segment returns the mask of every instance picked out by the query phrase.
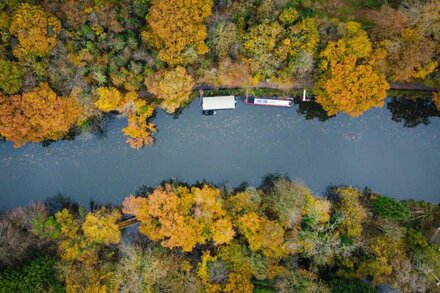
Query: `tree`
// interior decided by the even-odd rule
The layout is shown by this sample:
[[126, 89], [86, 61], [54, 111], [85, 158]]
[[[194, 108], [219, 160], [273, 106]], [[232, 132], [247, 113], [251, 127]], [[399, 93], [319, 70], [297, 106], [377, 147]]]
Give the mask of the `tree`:
[[380, 284], [395, 284], [396, 274], [399, 269], [400, 265], [406, 257], [403, 244], [401, 240], [391, 239], [383, 235], [379, 235], [368, 240], [368, 246], [370, 254], [369, 257], [361, 262], [358, 269], [358, 277], [363, 278], [370, 277], [372, 281], [373, 285]]
[[373, 289], [373, 288], [363, 281], [358, 279], [345, 279], [335, 278], [330, 281], [331, 291], [333, 293], [373, 293], [377, 292], [377, 291]]
[[120, 211], [115, 210], [109, 211], [104, 208], [102, 208], [92, 213], [88, 213], [83, 224], [82, 225], [82, 229], [86, 238], [90, 241], [101, 244], [101, 243], [106, 245], [115, 244], [119, 243], [121, 235], [119, 228], [116, 223], [121, 217]]
[[195, 0], [191, 1], [177, 0], [164, 1], [158, 0], [153, 0], [146, 19], [148, 24], [149, 30], [141, 35], [145, 40], [151, 42], [159, 51], [159, 58], [171, 65], [177, 65], [183, 63], [182, 52], [192, 46], [198, 54], [204, 54], [209, 50], [204, 42], [207, 36], [207, 31], [203, 21], [212, 14], [212, 0]]
[[249, 67], [246, 63], [239, 62], [235, 62], [228, 58], [221, 60], [219, 64], [218, 73], [218, 83], [223, 86], [234, 88], [245, 87], [252, 85], [252, 78]]
[[120, 105], [122, 99], [122, 95], [121, 94], [116, 88], [112, 87], [107, 88], [105, 87], [100, 87], [96, 89], [97, 96], [98, 94], [98, 99], [95, 104], [98, 109], [105, 112], [113, 111], [117, 109]]
[[151, 133], [156, 131], [155, 125], [146, 121], [153, 115], [156, 105], [152, 104], [148, 105], [146, 101], [137, 97], [137, 92], [129, 92], [123, 96], [119, 91], [119, 90], [113, 87], [101, 87], [96, 90], [98, 97], [98, 99], [95, 104], [99, 110], [106, 112], [115, 111], [128, 115], [128, 126], [122, 130], [123, 134], [127, 136], [126, 142], [134, 149], [139, 149], [146, 145], [150, 144], [154, 141]]
[[277, 45], [283, 29], [279, 23], [277, 22], [268, 23], [266, 22], [251, 28], [249, 32], [244, 37], [244, 49], [247, 56], [247, 60], [250, 65], [256, 81], [260, 81], [275, 75], [276, 70], [280, 64], [280, 59], [275, 57]]
[[355, 238], [360, 236], [362, 232], [362, 226], [367, 217], [366, 211], [360, 202], [361, 194], [359, 190], [351, 187], [342, 187], [336, 189], [337, 197], [335, 204], [336, 211], [340, 213], [342, 217], [339, 228], [344, 235], [351, 238]]
[[61, 28], [61, 23], [57, 18], [44, 11], [42, 7], [25, 3], [20, 5], [15, 12], [9, 29], [11, 33], [18, 38], [18, 46], [14, 48], [13, 54], [18, 58], [23, 58], [29, 55], [42, 57], [46, 55], [55, 47], [57, 40], [57, 35]]
[[63, 137], [69, 129], [78, 119], [82, 109], [76, 99], [69, 97], [59, 97], [49, 87], [46, 83], [41, 83], [39, 87], [35, 88], [31, 91], [20, 95], [7, 96], [0, 95], [0, 134], [8, 140], [14, 142], [14, 147], [19, 147], [23, 145], [27, 142], [40, 142], [44, 140], [57, 140]]
[[223, 202], [220, 197], [220, 190], [205, 185], [201, 188], [194, 187], [190, 189], [186, 187], [180, 186], [174, 188], [168, 184], [163, 187], [159, 187], [150, 195], [146, 198], [130, 196], [124, 200], [123, 207], [123, 212], [127, 214], [132, 214], [136, 216], [141, 223], [139, 230], [153, 240], [161, 240], [162, 246], [170, 248], [181, 247], [183, 251], [191, 251], [198, 244], [203, 244], [208, 240], [212, 239], [216, 245], [227, 243], [231, 241], [235, 233], [223, 207]]
[[105, 292], [114, 281], [115, 275], [111, 272], [111, 268], [112, 263], [110, 259], [113, 253], [110, 246], [118, 244], [120, 240], [121, 233], [116, 222], [120, 220], [122, 214], [117, 210], [111, 210], [104, 208], [86, 214], [81, 207], [76, 216], [66, 208], [54, 214], [60, 234], [58, 240], [58, 254], [61, 259], [57, 267], [64, 281], [67, 292]]
[[234, 49], [236, 49], [239, 44], [238, 40], [238, 34], [236, 24], [232, 22], [224, 21], [218, 21], [213, 23], [209, 29], [209, 37], [207, 43], [210, 48], [214, 54], [220, 58], [227, 58], [230, 53], [234, 53]]
[[0, 287], [2, 292], [56, 292], [62, 290], [62, 284], [57, 280], [54, 266], [56, 261], [56, 257], [38, 257], [28, 264], [18, 269], [8, 269], [0, 273]]
[[184, 68], [179, 66], [171, 70], [161, 71], [155, 74], [151, 80], [146, 79], [145, 82], [150, 92], [156, 95], [158, 99], [162, 100], [160, 107], [168, 113], [174, 113], [181, 105], [189, 100], [192, 89], [195, 83], [193, 79]]
[[5, 93], [10, 94], [15, 94], [21, 89], [23, 81], [22, 78], [22, 73], [19, 66], [16, 63], [5, 60], [0, 60], [0, 87]]
[[303, 184], [299, 182], [293, 182], [289, 180], [281, 178], [273, 182], [273, 187], [266, 194], [263, 198], [263, 205], [265, 210], [272, 215], [276, 215], [279, 223], [283, 225], [283, 227], [292, 229], [296, 226], [301, 223], [302, 216], [306, 198], [312, 195], [311, 191]]
[[253, 251], [260, 251], [265, 255], [269, 257], [280, 258], [286, 254], [286, 250], [284, 238], [284, 229], [280, 224], [274, 221], [271, 221], [264, 217], [260, 216], [253, 212], [241, 216], [238, 220], [238, 224], [241, 232], [246, 238], [249, 244], [249, 248]]
[[235, 242], [220, 248], [217, 255], [213, 256], [207, 251], [205, 251], [198, 265], [198, 275], [202, 281], [206, 292], [210, 292], [214, 293], [219, 292], [237, 292], [237, 287], [242, 292], [248, 293], [253, 292], [253, 286], [251, 281], [252, 273], [252, 269], [248, 259], [244, 252], [244, 248]]
[[396, 220], [396, 221], [407, 220], [410, 216], [410, 210], [407, 203], [404, 201], [400, 201], [390, 197], [378, 195], [372, 200], [372, 207], [374, 214], [381, 217], [385, 219]]
[[346, 24], [347, 33], [345, 37], [337, 41], [330, 42], [325, 50], [321, 54], [322, 59], [321, 63], [321, 67], [323, 74], [316, 86], [317, 92], [317, 100], [323, 107], [330, 116], [342, 111], [353, 117], [359, 116], [364, 112], [372, 107], [379, 107], [383, 106], [389, 86], [384, 75], [376, 70], [375, 66], [380, 59], [384, 58], [385, 51], [381, 50], [377, 50], [373, 52], [372, 45], [365, 31], [361, 29], [359, 24], [352, 22]]

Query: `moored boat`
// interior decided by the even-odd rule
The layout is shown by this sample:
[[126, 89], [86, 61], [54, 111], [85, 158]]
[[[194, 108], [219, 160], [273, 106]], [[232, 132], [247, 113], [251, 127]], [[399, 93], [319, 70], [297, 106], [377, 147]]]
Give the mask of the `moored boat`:
[[274, 98], [245, 97], [245, 103], [251, 105], [264, 106], [281, 107], [285, 107], [287, 108], [292, 107], [293, 103], [293, 99], [289, 98], [284, 99]]

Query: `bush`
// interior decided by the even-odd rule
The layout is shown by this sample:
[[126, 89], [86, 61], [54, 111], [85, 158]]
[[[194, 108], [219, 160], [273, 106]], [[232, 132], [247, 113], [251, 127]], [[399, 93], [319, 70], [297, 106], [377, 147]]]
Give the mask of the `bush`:
[[62, 285], [56, 278], [55, 275], [54, 265], [57, 260], [53, 257], [38, 257], [28, 264], [18, 269], [7, 269], [0, 274], [0, 292], [63, 292]]
[[395, 220], [398, 221], [403, 220], [407, 220], [410, 216], [410, 210], [408, 206], [407, 202], [397, 200], [393, 198], [379, 195], [373, 201], [372, 206], [374, 214], [381, 217], [385, 219]]
[[333, 279], [330, 283], [331, 292], [334, 293], [375, 293], [376, 291], [370, 286], [364, 282], [358, 279]]

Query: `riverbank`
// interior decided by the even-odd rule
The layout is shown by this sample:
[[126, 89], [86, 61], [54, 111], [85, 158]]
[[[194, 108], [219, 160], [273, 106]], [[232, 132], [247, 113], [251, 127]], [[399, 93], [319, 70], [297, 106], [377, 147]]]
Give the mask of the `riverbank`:
[[[37, 288], [41, 291], [86, 291], [92, 288], [101, 288], [97, 291], [163, 291], [191, 293], [208, 291], [214, 288], [221, 292], [255, 292], [278, 293], [289, 292], [376, 293], [383, 284], [403, 292], [414, 292], [436, 290], [436, 277], [440, 274], [440, 253], [436, 240], [429, 242], [440, 218], [440, 206], [420, 201], [401, 201], [377, 193], [368, 188], [362, 189], [345, 186], [331, 186], [320, 196], [315, 196], [305, 184], [276, 174], [267, 174], [257, 188], [244, 184], [237, 187], [218, 186], [204, 182], [191, 185], [175, 180], [164, 181], [158, 186], [140, 189], [115, 206], [92, 204], [89, 209], [68, 198], [57, 196], [38, 203], [0, 213], [0, 231], [3, 235], [0, 247], [0, 287], [9, 292], [29, 292]], [[127, 229], [134, 221], [139, 223]], [[424, 270], [413, 269], [422, 265]]]

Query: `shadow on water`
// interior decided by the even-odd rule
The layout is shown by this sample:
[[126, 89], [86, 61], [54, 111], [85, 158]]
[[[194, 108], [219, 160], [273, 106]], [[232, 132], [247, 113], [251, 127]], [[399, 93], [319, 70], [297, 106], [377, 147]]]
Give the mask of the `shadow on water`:
[[421, 124], [427, 125], [431, 123], [430, 119], [436, 117], [440, 117], [440, 113], [437, 109], [432, 99], [425, 99], [419, 98], [415, 99], [405, 98], [392, 98], [387, 104], [387, 108], [390, 112], [392, 116], [391, 119], [395, 122], [399, 123], [403, 123], [404, 127], [408, 128], [412, 128], [417, 126]]
[[317, 119], [322, 122], [329, 120], [331, 118], [335, 117], [335, 115], [331, 116], [330, 117], [327, 113], [319, 103], [315, 102], [305, 102], [295, 99], [295, 104], [298, 105], [297, 113], [301, 115], [307, 120]]

